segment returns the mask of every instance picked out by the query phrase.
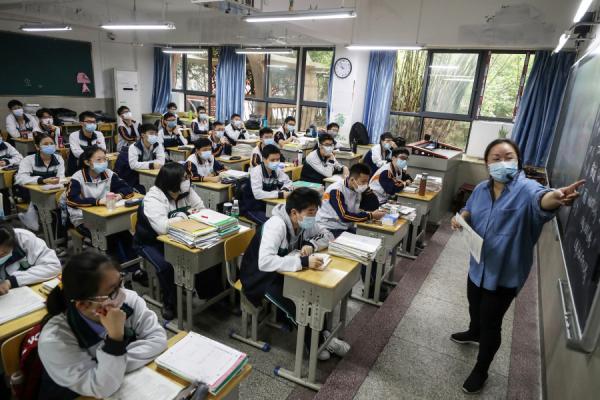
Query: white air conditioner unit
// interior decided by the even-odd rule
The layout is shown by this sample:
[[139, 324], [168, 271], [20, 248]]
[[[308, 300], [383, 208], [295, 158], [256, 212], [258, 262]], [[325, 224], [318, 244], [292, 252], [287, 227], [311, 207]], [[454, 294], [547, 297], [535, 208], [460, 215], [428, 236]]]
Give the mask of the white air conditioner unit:
[[209, 8], [221, 11], [227, 14], [240, 15], [245, 15], [251, 12], [258, 12], [262, 11], [262, 4], [263, 0], [195, 0], [191, 0], [191, 3], [203, 6]]

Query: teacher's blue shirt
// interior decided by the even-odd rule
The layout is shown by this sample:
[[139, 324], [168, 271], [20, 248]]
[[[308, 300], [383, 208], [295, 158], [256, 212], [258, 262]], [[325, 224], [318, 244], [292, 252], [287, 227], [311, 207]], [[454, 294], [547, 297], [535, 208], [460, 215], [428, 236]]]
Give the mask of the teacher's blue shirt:
[[540, 205], [541, 197], [550, 190], [537, 182], [526, 177], [522, 171], [504, 186], [505, 187], [500, 197], [493, 202], [492, 193], [492, 180], [485, 181], [478, 184], [467, 202], [465, 209], [470, 212], [470, 225], [484, 240], [479, 264], [471, 256], [469, 277], [477, 286], [490, 290], [496, 290], [497, 286], [520, 289], [524, 285], [532, 266], [534, 247], [541, 233], [543, 225], [554, 217], [554, 212], [543, 210]]

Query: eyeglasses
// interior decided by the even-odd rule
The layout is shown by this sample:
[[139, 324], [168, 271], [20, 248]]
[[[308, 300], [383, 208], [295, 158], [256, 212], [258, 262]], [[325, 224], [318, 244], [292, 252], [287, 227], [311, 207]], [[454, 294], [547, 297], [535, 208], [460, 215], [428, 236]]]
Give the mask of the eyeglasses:
[[124, 274], [120, 272], [120, 278], [118, 286], [110, 293], [106, 296], [97, 296], [91, 297], [87, 299], [88, 301], [96, 303], [103, 303], [108, 300], [115, 300], [118, 296], [120, 292], [120, 290], [123, 286], [124, 280]]

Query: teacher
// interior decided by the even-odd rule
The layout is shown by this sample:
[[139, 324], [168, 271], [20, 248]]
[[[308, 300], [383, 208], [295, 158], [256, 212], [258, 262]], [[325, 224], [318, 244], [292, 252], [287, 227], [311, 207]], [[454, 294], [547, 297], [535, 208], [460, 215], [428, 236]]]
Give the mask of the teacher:
[[[483, 156], [491, 178], [478, 184], [460, 214], [483, 239], [480, 262], [471, 257], [467, 285], [470, 322], [468, 331], [451, 334], [451, 341], [462, 344], [479, 344], [479, 350], [475, 367], [462, 386], [465, 393], [477, 393], [483, 388], [488, 376], [488, 369], [501, 343], [501, 328], [504, 315], [529, 275], [533, 259], [533, 250], [544, 224], [552, 219], [560, 206], [570, 206], [579, 195], [576, 189], [585, 182], [579, 181], [561, 189], [550, 189], [526, 177], [522, 169], [522, 162], [517, 144], [509, 139], [496, 139], [487, 146]], [[453, 231], [462, 228], [454, 217], [451, 222]]]

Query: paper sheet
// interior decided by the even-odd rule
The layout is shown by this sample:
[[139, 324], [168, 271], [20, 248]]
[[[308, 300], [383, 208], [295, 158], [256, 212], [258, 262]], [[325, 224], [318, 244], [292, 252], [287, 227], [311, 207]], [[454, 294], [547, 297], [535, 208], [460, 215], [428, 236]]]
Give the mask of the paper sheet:
[[456, 221], [462, 226], [462, 230], [458, 231], [460, 235], [464, 241], [471, 255], [473, 256], [477, 263], [479, 263], [483, 244], [483, 240], [471, 227], [458, 212], [455, 216]]
[[9, 290], [7, 294], [0, 296], [0, 325], [6, 322], [28, 314], [32, 312], [45, 307], [44, 298], [29, 287], [25, 286]]
[[323, 253], [314, 253], [314, 255], [320, 258], [323, 262], [322, 266], [319, 268], [317, 269], [320, 270], [325, 270], [327, 267], [331, 262], [331, 258], [329, 254]]
[[106, 399], [109, 400], [145, 400], [149, 399], [156, 400], [172, 400], [184, 387], [175, 382], [170, 380], [152, 369], [143, 367], [126, 375], [123, 383], [117, 392]]

